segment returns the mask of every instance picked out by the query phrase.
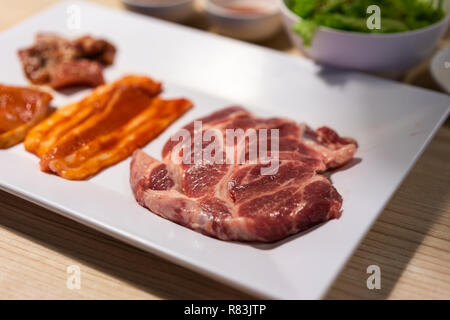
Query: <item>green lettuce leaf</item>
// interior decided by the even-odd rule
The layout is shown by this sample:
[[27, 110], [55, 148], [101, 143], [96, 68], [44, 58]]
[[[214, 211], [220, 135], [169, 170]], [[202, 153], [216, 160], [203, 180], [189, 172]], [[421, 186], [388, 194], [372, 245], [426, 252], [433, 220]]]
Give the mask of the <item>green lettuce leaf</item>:
[[[305, 46], [311, 45], [314, 34], [318, 26], [324, 26], [337, 29], [355, 32], [372, 33], [388, 33], [401, 32], [418, 29], [431, 25], [441, 20], [445, 15], [443, 8], [443, 0], [286, 0], [288, 7], [303, 20], [294, 25], [293, 30], [302, 37]], [[367, 19], [371, 15], [367, 13], [367, 8], [371, 5], [376, 5], [380, 7], [381, 17], [381, 30], [372, 30], [367, 27]]]
[[300, 35], [303, 39], [303, 43], [305, 47], [309, 47], [311, 45], [314, 34], [317, 27], [317, 25], [314, 21], [308, 20], [302, 20], [298, 22], [293, 26], [293, 31]]

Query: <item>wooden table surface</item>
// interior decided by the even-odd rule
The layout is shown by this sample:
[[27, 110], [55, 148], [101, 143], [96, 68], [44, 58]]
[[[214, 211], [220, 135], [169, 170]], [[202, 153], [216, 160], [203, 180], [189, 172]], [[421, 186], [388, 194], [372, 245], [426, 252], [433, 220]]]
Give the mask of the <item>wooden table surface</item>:
[[[237, 299], [253, 297], [121, 242], [0, 190], [0, 299]], [[356, 298], [369, 299], [450, 299], [450, 122], [446, 121], [413, 169], [331, 287], [326, 297], [330, 299]], [[24, 0], [18, 1], [0, 0], [0, 31], [9, 27], [57, 1], [53, 0]], [[436, 85], [431, 81], [424, 64], [399, 80], [436, 89]], [[370, 265], [378, 265], [381, 269], [381, 290], [368, 290], [366, 286], [366, 268]], [[81, 290], [69, 290], [66, 285], [68, 274], [66, 268], [71, 265], [78, 265], [81, 271]], [[263, 45], [292, 53], [298, 54], [290, 45], [284, 32], [274, 38]], [[200, 16], [188, 24], [194, 27], [207, 28], [207, 24]], [[124, 9], [119, 1], [103, 0], [97, 2]]]

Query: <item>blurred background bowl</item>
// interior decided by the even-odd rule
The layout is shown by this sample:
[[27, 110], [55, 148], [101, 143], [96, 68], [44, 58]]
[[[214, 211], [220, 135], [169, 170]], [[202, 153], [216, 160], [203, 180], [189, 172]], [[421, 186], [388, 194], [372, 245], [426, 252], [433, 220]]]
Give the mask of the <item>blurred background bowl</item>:
[[262, 41], [271, 37], [280, 29], [281, 21], [277, 0], [203, 0], [203, 7], [215, 31], [224, 35], [243, 40], [252, 41]]
[[167, 20], [174, 22], [183, 22], [189, 19], [195, 11], [194, 6], [194, 0], [121, 0], [127, 7], [134, 11], [146, 14], [159, 18]]
[[450, 94], [450, 45], [447, 46], [440, 50], [433, 58], [431, 62], [429, 67], [430, 73], [437, 84], [445, 91]]
[[[302, 38], [291, 30], [293, 25], [301, 19], [288, 8], [285, 0], [278, 0], [285, 27], [293, 43], [306, 55], [320, 63], [340, 67], [372, 72], [390, 73], [394, 74], [402, 72], [418, 64], [430, 55], [447, 29], [449, 21], [449, 14], [442, 20], [430, 26], [417, 30], [398, 33], [384, 34], [372, 34], [344, 31], [320, 26], [316, 31], [312, 43], [309, 48], [303, 46]], [[445, 5], [447, 10], [450, 1], [446, 1]]]

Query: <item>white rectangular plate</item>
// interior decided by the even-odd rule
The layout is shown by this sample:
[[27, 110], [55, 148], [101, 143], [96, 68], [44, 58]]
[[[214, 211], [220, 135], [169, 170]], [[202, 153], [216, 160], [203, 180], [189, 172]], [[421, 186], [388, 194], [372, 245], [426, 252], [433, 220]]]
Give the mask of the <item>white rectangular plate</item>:
[[[75, 182], [40, 172], [37, 157], [25, 152], [22, 144], [7, 150], [0, 150], [0, 188], [36, 203], [129, 243], [260, 297], [320, 299], [325, 292], [449, 112], [450, 100], [448, 96], [360, 74], [323, 69], [309, 61], [192, 29], [135, 14], [80, 2], [63, 2], [0, 34], [1, 84], [27, 85], [16, 53], [17, 49], [31, 44], [36, 31], [51, 31], [71, 36], [87, 33], [109, 39], [119, 48], [115, 64], [106, 70], [106, 79], [111, 82], [126, 73], [146, 74], [163, 81], [166, 97], [185, 96], [195, 102], [195, 107], [143, 150], [158, 158], [163, 144], [177, 128], [198, 117], [234, 103], [256, 110], [307, 122], [314, 127], [328, 125], [343, 135], [356, 138], [360, 147], [355, 157], [362, 160], [350, 168], [331, 174], [332, 181], [344, 199], [342, 217], [313, 230], [273, 245], [259, 245], [224, 242], [207, 237], [156, 216], [138, 205], [132, 195], [128, 180], [129, 158], [87, 181]], [[55, 94], [54, 105], [60, 106], [67, 102], [77, 100], [87, 94], [86, 90], [71, 95]], [[72, 32], [68, 27], [68, 15], [78, 10], [81, 15], [80, 29]], [[67, 10], [72, 5], [79, 9]]]

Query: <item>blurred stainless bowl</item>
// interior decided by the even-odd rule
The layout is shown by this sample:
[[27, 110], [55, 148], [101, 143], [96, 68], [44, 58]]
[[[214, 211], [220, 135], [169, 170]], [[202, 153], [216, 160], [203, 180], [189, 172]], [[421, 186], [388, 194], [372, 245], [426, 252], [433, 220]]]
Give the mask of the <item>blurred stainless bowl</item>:
[[371, 34], [345, 31], [324, 27], [318, 27], [310, 47], [305, 47], [301, 37], [292, 31], [292, 26], [301, 19], [288, 8], [285, 0], [278, 0], [282, 14], [284, 24], [293, 43], [305, 54], [318, 62], [334, 66], [373, 72], [392, 73], [402, 72], [416, 65], [429, 56], [448, 27], [449, 15], [439, 22], [424, 28], [412, 31], [387, 34]]
[[[277, 0], [249, 0], [241, 1], [229, 0], [203, 0], [203, 7], [213, 27], [218, 33], [242, 40], [255, 41], [261, 41], [271, 37], [280, 29], [281, 23], [281, 18], [279, 13], [279, 9], [277, 5]], [[242, 6], [239, 10], [237, 6]]]
[[121, 0], [126, 6], [135, 11], [151, 15], [152, 16], [174, 22], [183, 22], [190, 18], [194, 11], [194, 0], [127, 0]]
[[435, 55], [431, 61], [429, 68], [431, 74], [433, 78], [440, 87], [450, 94], [450, 45], [448, 45], [442, 49]]

